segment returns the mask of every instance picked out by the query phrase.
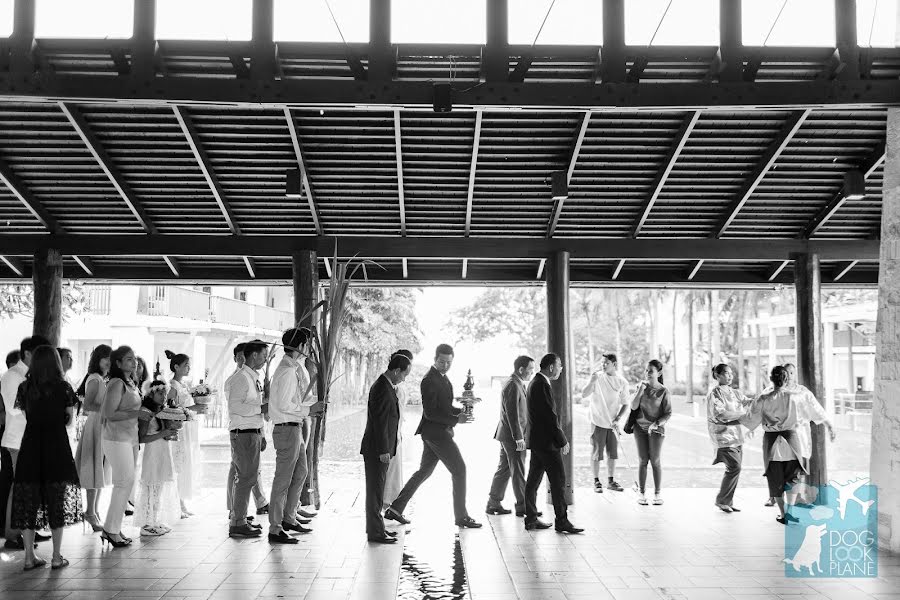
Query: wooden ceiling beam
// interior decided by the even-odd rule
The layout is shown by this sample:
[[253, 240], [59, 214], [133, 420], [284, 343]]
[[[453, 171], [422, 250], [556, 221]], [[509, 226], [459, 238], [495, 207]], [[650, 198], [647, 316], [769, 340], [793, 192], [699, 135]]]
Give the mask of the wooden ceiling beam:
[[687, 114], [684, 118], [662, 163], [662, 167], [657, 174], [648, 197], [643, 203], [638, 220], [633, 227], [631, 237], [637, 237], [650, 214], [654, 205], [691, 134], [701, 115], [701, 111], [697, 110]]
[[733, 221], [785, 149], [799, 130], [812, 111], [808, 108], [795, 113], [785, 122], [777, 136], [768, 147], [752, 172], [734, 198], [711, 236], [719, 239]]
[[163, 255], [162, 257], [167, 266], [174, 276], [174, 277], [179, 278], [181, 275], [181, 271], [179, 263], [175, 257], [167, 255]]
[[248, 256], [242, 256], [243, 260], [249, 276], [252, 280], [256, 278], [256, 267], [255, 262], [253, 258]]
[[104, 172], [122, 199], [131, 211], [145, 232], [153, 235], [158, 232], [146, 212], [142, 204], [113, 163], [106, 151], [92, 130], [80, 110], [73, 105], [65, 102], [57, 102], [60, 108], [97, 163]]
[[23, 277], [25, 272], [25, 267], [21, 260], [13, 256], [0, 255], [0, 262], [4, 263], [7, 267], [15, 273], [17, 277]]
[[199, 135], [191, 118], [185, 109], [176, 105], [172, 107], [174, 115], [180, 127], [216, 202], [226, 222], [231, 233], [237, 235], [241, 235], [241, 230], [234, 216], [233, 212], [217, 177], [207, 154], [200, 141]]
[[88, 276], [94, 276], [96, 272], [93, 265], [91, 259], [85, 256], [72, 255], [73, 260], [74, 260]]
[[10, 191], [31, 213], [50, 232], [55, 234], [64, 233], [58, 222], [49, 212], [44, 206], [42, 202], [37, 198], [33, 194], [5, 161], [0, 160], [0, 178]]
[[302, 184], [308, 203], [315, 230], [318, 235], [322, 235], [323, 231], [318, 212], [315, 197], [310, 182], [295, 122], [290, 107], [284, 107], [283, 111], [286, 121], [291, 139], [295, 155], [300, 171]]
[[471, 222], [473, 207], [475, 182], [483, 115], [483, 111], [479, 109], [475, 111], [476, 118], [473, 142], [473, 148], [470, 167], [465, 220], [465, 236], [468, 237], [471, 231]]
[[400, 214], [400, 221], [401, 235], [406, 237], [406, 225], [405, 204], [402, 151], [402, 139], [400, 117], [400, 109], [395, 109], [393, 115], [394, 125], [395, 143], [397, 178], [399, 208]]
[[[579, 157], [582, 145], [589, 127], [592, 111], [589, 110], [584, 113], [580, 127], [574, 140], [566, 173], [566, 187], [570, 183]], [[563, 209], [566, 198], [559, 198], [555, 202], [550, 221], [547, 230], [546, 237], [551, 238], [554, 236], [557, 225]]]

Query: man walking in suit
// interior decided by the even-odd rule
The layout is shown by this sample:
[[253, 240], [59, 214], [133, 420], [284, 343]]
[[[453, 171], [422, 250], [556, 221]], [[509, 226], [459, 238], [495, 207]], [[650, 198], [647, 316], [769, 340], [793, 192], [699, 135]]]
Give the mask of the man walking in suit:
[[366, 484], [366, 531], [369, 542], [392, 544], [396, 541], [395, 534], [386, 531], [381, 513], [386, 475], [391, 458], [396, 454], [400, 411], [396, 387], [405, 380], [411, 369], [411, 362], [405, 355], [395, 354], [390, 360], [387, 369], [370, 388], [367, 412], [367, 421], [360, 452], [364, 459]]
[[466, 467], [458, 447], [453, 439], [453, 429], [457, 423], [470, 423], [473, 417], [462, 409], [451, 405], [454, 397], [452, 386], [446, 375], [452, 365], [454, 354], [452, 347], [441, 343], [436, 350], [434, 364], [421, 382], [423, 415], [415, 434], [421, 434], [423, 442], [423, 452], [419, 469], [408, 481], [397, 498], [385, 512], [384, 517], [404, 524], [411, 523], [402, 513], [421, 484], [430, 477], [439, 461], [443, 463], [451, 474], [452, 480], [454, 513], [456, 525], [460, 527], [478, 528], [482, 525], [469, 516], [465, 505], [466, 487]]
[[560, 357], [552, 352], [541, 358], [539, 375], [535, 376], [527, 391], [526, 447], [531, 450], [531, 459], [525, 487], [525, 499], [526, 505], [525, 530], [550, 528], [550, 524], [539, 520], [536, 505], [537, 491], [545, 471], [548, 477], [555, 514], [555, 530], [560, 533], [581, 533], [583, 529], [575, 527], [567, 518], [567, 505], [564, 495], [565, 475], [562, 457], [570, 452], [570, 445], [560, 425], [550, 382], [559, 378], [563, 369]]
[[524, 516], [525, 512], [525, 432], [527, 421], [525, 384], [531, 379], [535, 369], [535, 363], [531, 357], [522, 355], [514, 360], [514, 372], [504, 385], [501, 396], [501, 416], [494, 436], [501, 444], [499, 464], [493, 478], [486, 510], [486, 514], [499, 515], [509, 514], [513, 512], [501, 505], [507, 485], [512, 477], [516, 516]]

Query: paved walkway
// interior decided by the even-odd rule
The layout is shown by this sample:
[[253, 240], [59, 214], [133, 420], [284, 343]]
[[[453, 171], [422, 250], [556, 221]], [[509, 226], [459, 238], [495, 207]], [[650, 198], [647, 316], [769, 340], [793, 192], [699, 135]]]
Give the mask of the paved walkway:
[[[587, 531], [581, 536], [561, 536], [552, 531], [525, 532], [520, 518], [480, 516], [481, 503], [469, 500], [473, 515], [486, 521], [485, 529], [461, 531], [459, 537], [470, 597], [474, 600], [656, 599], [813, 598], [840, 600], [900, 599], [900, 557], [882, 556], [878, 579], [796, 579], [784, 577], [782, 527], [774, 521], [775, 510], [763, 507], [765, 490], [744, 488], [739, 491], [741, 514], [727, 515], [713, 508], [710, 489], [667, 489], [665, 506], [638, 507], [633, 492], [596, 494], [580, 488], [570, 518]], [[295, 546], [272, 547], [264, 540], [229, 540], [221, 490], [210, 490], [197, 506], [214, 512], [179, 522], [171, 534], [150, 540], [137, 539], [129, 549], [102, 549], [98, 536], [74, 527], [66, 531], [63, 549], [72, 566], [59, 571], [43, 570], [22, 573], [22, 552], [0, 554], [0, 597], [9, 599], [54, 598], [103, 600], [181, 598], [249, 600], [255, 598], [380, 600], [394, 598], [424, 598], [423, 590], [452, 589], [454, 553], [456, 534], [449, 515], [449, 481], [439, 480], [423, 487], [409, 513], [414, 522], [407, 533], [399, 529], [401, 543], [394, 546], [368, 546], [362, 533], [361, 497], [353, 482], [345, 481], [332, 492], [314, 523], [316, 530]], [[466, 597], [448, 592], [442, 598]]]

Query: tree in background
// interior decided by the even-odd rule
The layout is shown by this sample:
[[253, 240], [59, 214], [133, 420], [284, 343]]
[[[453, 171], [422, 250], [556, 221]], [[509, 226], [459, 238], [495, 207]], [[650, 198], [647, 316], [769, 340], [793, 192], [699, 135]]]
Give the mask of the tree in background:
[[[19, 315], [30, 317], [34, 317], [34, 304], [33, 285], [24, 283], [11, 283], [7, 284], [0, 284], [0, 318], [12, 318]], [[62, 306], [64, 319], [90, 311], [90, 300], [82, 283], [69, 280], [62, 287]]]

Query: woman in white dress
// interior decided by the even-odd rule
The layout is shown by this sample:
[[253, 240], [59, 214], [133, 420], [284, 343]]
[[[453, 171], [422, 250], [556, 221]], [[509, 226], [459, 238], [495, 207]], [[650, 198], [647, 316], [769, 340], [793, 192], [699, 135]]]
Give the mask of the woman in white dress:
[[[403, 475], [403, 454], [402, 449], [403, 445], [402, 432], [404, 424], [404, 409], [408, 401], [408, 392], [405, 386], [401, 385], [396, 388], [400, 412], [400, 418], [397, 435], [397, 449], [395, 455], [391, 458], [386, 476], [383, 500], [385, 509], [390, 506], [397, 497], [402, 489], [405, 482]], [[412, 361], [413, 355], [409, 350], [402, 349], [394, 353], [391, 358], [396, 355], [404, 355]]]
[[[199, 423], [195, 418], [185, 422], [179, 433], [177, 441], [173, 442], [171, 447], [177, 479], [177, 486], [183, 519], [194, 515], [187, 507], [186, 500], [191, 500], [199, 488], [200, 468], [199, 457], [200, 448], [199, 439]], [[207, 406], [195, 404], [189, 388], [183, 379], [190, 373], [190, 358], [185, 354], [176, 354], [166, 349], [165, 355], [170, 361], [170, 369], [173, 374], [167, 399], [169, 404], [176, 407], [185, 408], [197, 414], [204, 414]]]
[[80, 435], [75, 455], [75, 462], [81, 486], [85, 489], [86, 495], [84, 518], [92, 527], [95, 532], [103, 530], [99, 517], [99, 501], [101, 489], [111, 484], [110, 468], [104, 459], [101, 443], [102, 424], [101, 407], [106, 391], [106, 378], [110, 368], [110, 357], [112, 350], [109, 345], [101, 344], [92, 350], [87, 373], [78, 388], [76, 394], [83, 399], [83, 411], [87, 416]]
[[177, 440], [177, 433], [170, 421], [164, 421], [156, 417], [164, 407], [166, 400], [166, 384], [162, 381], [155, 381], [150, 384], [148, 392], [143, 401], [139, 421], [139, 441], [144, 444], [141, 474], [139, 482], [133, 525], [140, 528], [142, 536], [159, 536], [172, 531], [168, 524], [180, 518], [181, 513], [178, 496], [175, 470], [169, 440]]

